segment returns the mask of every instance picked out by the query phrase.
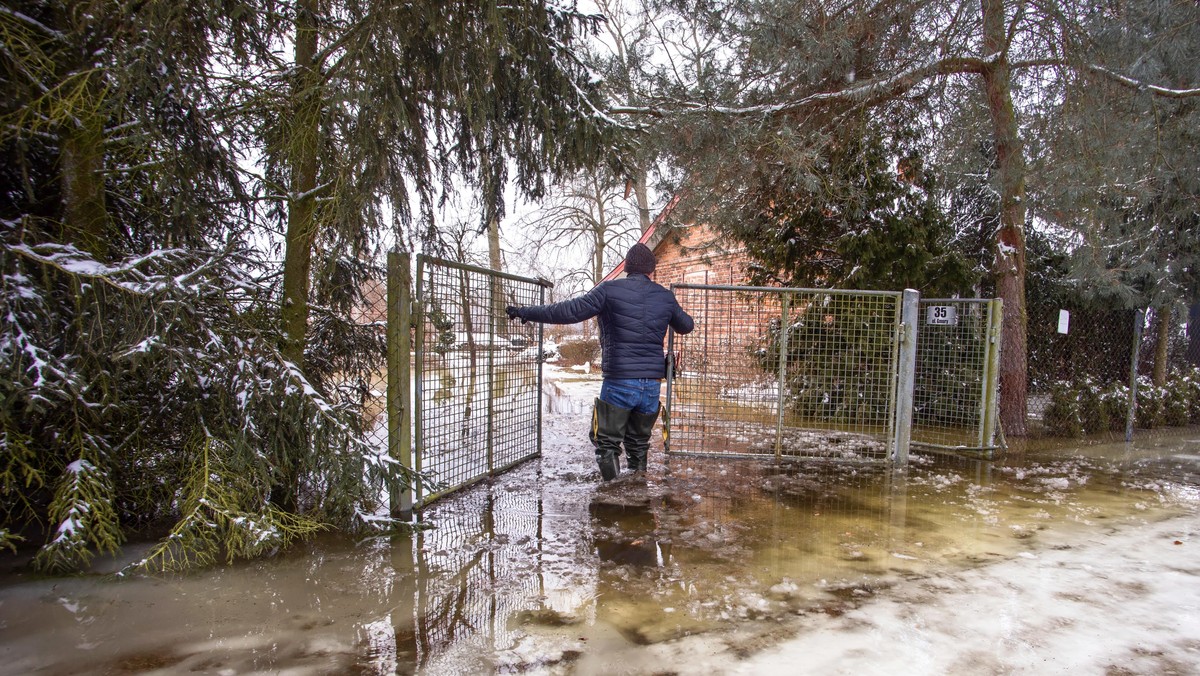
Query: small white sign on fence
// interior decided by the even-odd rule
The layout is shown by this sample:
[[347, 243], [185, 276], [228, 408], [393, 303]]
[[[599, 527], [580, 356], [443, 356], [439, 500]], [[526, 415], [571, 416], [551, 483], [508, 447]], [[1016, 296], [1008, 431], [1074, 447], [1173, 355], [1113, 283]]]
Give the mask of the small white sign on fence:
[[1060, 309], [1057, 328], [1057, 332], [1060, 334], [1068, 334], [1069, 330], [1069, 322], [1070, 314], [1068, 310]]
[[927, 312], [927, 318], [926, 323], [930, 325], [936, 325], [953, 326], [957, 325], [957, 308], [954, 306], [929, 306]]

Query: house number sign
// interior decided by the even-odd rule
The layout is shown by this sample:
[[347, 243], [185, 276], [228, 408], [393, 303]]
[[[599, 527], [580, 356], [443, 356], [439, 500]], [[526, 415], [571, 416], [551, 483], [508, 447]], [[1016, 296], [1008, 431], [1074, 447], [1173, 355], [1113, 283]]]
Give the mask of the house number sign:
[[957, 325], [957, 314], [955, 306], [929, 306], [927, 312], [927, 319], [926, 323], [930, 325], [937, 325], [952, 326]]

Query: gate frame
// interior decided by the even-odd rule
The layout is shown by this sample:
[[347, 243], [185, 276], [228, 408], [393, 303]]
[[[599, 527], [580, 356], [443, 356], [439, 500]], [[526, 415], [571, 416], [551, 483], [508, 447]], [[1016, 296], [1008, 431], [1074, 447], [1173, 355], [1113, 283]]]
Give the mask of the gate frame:
[[[973, 447], [963, 445], [953, 446], [917, 440], [912, 441], [913, 446], [930, 451], [964, 454], [979, 453], [986, 459], [994, 459], [996, 449], [1003, 448], [995, 443], [998, 430], [999, 371], [1003, 309], [1003, 301], [999, 298], [931, 298], [919, 300], [919, 305], [946, 304], [965, 304], [984, 305], [986, 309], [985, 333], [982, 364], [981, 385], [977, 445]], [[919, 327], [922, 315], [918, 309], [916, 320]], [[920, 340], [919, 330], [916, 339]]]
[[[888, 414], [892, 428], [887, 440], [887, 449], [882, 461], [900, 466], [907, 465], [911, 437], [915, 360], [920, 292], [910, 289], [902, 291], [859, 290], [674, 283], [669, 286], [673, 295], [677, 289], [688, 289], [739, 292], [765, 292], [781, 294], [781, 317], [786, 319], [791, 296], [800, 293], [847, 295], [882, 296], [895, 298], [899, 305], [895, 320], [892, 346], [894, 370], [890, 375]], [[667, 343], [666, 402], [663, 408], [663, 426], [664, 454], [686, 454], [687, 452], [670, 450], [675, 357], [674, 348], [675, 330], [668, 329]], [[770, 457], [782, 462], [783, 391], [781, 387], [777, 413], [775, 454], [752, 457], [758, 459]], [[786, 360], [781, 357], [779, 379], [781, 385], [786, 377]], [[781, 338], [784, 344], [780, 351], [782, 356], [786, 349], [787, 331]], [[716, 454], [720, 457], [748, 457], [743, 454]]]
[[[419, 475], [422, 470], [424, 391], [423, 377], [425, 352], [424, 305], [420, 292], [426, 266], [431, 265], [487, 276], [489, 307], [495, 309], [496, 280], [505, 279], [538, 287], [539, 304], [545, 304], [546, 290], [554, 285], [546, 279], [535, 279], [482, 267], [421, 254], [416, 254], [417, 272], [415, 281], [411, 273], [411, 255], [407, 252], [388, 252], [387, 369], [388, 383], [387, 404], [389, 457]], [[488, 423], [486, 447], [487, 472], [457, 485], [426, 493], [419, 477], [416, 485], [407, 487], [397, 495], [390, 495], [390, 511], [394, 518], [410, 519], [414, 510], [418, 510], [445, 496], [503, 472], [542, 454], [543, 382], [544, 325], [537, 324], [536, 379], [536, 446], [534, 452], [498, 467], [494, 466], [493, 409], [492, 399], [494, 356], [489, 349], [486, 371], [488, 379]], [[489, 334], [502, 319], [489, 314]]]

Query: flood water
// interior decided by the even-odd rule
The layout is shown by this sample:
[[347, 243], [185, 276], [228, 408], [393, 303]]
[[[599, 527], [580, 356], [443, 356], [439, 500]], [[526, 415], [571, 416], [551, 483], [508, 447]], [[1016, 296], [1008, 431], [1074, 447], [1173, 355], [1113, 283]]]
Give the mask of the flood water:
[[[646, 482], [624, 481], [600, 487], [579, 412], [547, 417], [544, 457], [428, 508], [420, 519], [432, 528], [409, 537], [363, 539], [322, 538], [272, 559], [169, 577], [104, 575], [140, 554], [134, 546], [119, 560], [102, 561], [95, 575], [41, 579], [10, 558], [0, 578], [0, 674], [305, 673], [407, 674], [546, 673], [711, 673], [701, 665], [654, 663], [651, 648], [689, 636], [719, 636], [745, 626], [772, 627], [799, 616], [837, 617], [885, 598], [894, 585], [1030, 555], [1051, 532], [1059, 540], [1112, 528], [1137, 528], [1195, 511], [1200, 501], [1200, 434], [1136, 443], [1018, 451], [993, 462], [918, 455], [904, 472], [865, 464], [817, 462], [779, 464], [656, 456]], [[771, 631], [759, 631], [756, 645], [741, 646], [748, 656], [770, 641]]]

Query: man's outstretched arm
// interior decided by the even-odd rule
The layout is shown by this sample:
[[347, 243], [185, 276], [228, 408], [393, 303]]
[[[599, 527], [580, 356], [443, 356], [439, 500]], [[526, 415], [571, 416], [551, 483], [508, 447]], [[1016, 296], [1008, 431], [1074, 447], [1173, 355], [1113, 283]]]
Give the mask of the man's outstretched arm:
[[518, 318], [525, 322], [532, 321], [541, 323], [558, 324], [571, 324], [581, 322], [597, 316], [603, 308], [605, 293], [603, 285], [599, 285], [591, 291], [579, 297], [556, 303], [544, 305], [519, 307], [511, 306], [506, 309], [510, 319]]

